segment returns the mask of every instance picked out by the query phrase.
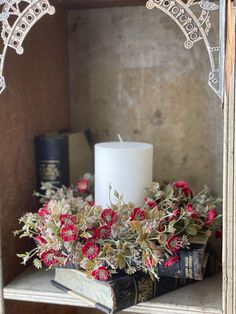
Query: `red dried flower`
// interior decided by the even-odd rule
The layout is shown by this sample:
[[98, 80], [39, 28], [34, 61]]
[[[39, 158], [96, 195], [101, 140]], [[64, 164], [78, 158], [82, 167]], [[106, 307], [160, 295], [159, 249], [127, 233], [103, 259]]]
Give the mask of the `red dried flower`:
[[191, 197], [191, 198], [193, 197], [193, 193], [191, 189], [189, 187], [188, 183], [185, 181], [178, 181], [176, 182], [175, 182], [174, 186], [177, 188], [182, 190], [184, 195], [187, 197]]
[[213, 209], [209, 211], [206, 218], [205, 225], [206, 226], [210, 226], [213, 222], [217, 215], [216, 211], [217, 210]]
[[105, 239], [110, 237], [111, 235], [111, 227], [109, 226], [104, 226], [100, 227], [94, 230], [94, 237], [100, 239]]
[[156, 265], [156, 263], [152, 256], [150, 256], [150, 257], [145, 259], [145, 265], [149, 268], [151, 268]]
[[208, 214], [208, 219], [210, 220], [214, 220], [217, 215], [216, 211], [217, 210], [213, 209], [209, 211]]
[[152, 209], [156, 207], [157, 206], [155, 201], [153, 200], [149, 200], [151, 201], [148, 201], [147, 205]]
[[168, 222], [171, 222], [174, 218], [179, 217], [180, 213], [180, 210], [179, 209], [175, 209], [172, 213], [171, 212], [168, 218]]
[[90, 241], [87, 242], [83, 245], [81, 251], [82, 249], [82, 254], [86, 257], [91, 260], [95, 258], [99, 253], [100, 251], [99, 247], [92, 242]]
[[187, 182], [185, 181], [178, 181], [176, 182], [175, 183], [175, 187], [178, 188], [182, 189], [189, 188], [189, 186]]
[[197, 214], [196, 213], [193, 209], [192, 204], [187, 204], [187, 206], [186, 207], [189, 215], [192, 219], [196, 219], [197, 218]]
[[77, 190], [81, 193], [85, 193], [89, 192], [90, 185], [90, 181], [87, 179], [82, 179], [78, 182], [77, 186]]
[[49, 250], [45, 252], [43, 252], [40, 256], [40, 257], [44, 264], [48, 267], [52, 266], [58, 263], [58, 258], [57, 260], [58, 254], [55, 250], [50, 249], [52, 250]]
[[177, 236], [171, 236], [167, 239], [166, 246], [167, 248], [170, 252], [175, 253], [181, 248], [182, 244], [182, 238], [181, 238]]
[[41, 246], [47, 243], [47, 242], [44, 238], [40, 236], [36, 236], [34, 239], [37, 245], [40, 246]]
[[144, 211], [139, 208], [134, 208], [134, 209], [130, 216], [130, 220], [133, 221], [133, 220], [140, 221], [145, 219], [145, 215]]
[[61, 227], [63, 225], [74, 225], [76, 222], [76, 216], [72, 216], [68, 214], [61, 214], [59, 218], [61, 223]]
[[92, 276], [96, 279], [100, 281], [108, 281], [111, 275], [107, 268], [103, 266], [100, 267], [96, 269], [97, 270], [92, 271]]
[[107, 208], [106, 210], [105, 208], [101, 214], [101, 219], [105, 222], [106, 222], [108, 226], [112, 226], [114, 222], [115, 222], [117, 218], [117, 214], [110, 208]]
[[76, 227], [73, 225], [65, 225], [65, 226], [61, 228], [60, 233], [61, 238], [66, 242], [71, 242], [75, 240], [76, 240], [77, 236]]
[[178, 217], [180, 214], [180, 210], [179, 209], [175, 209], [172, 213], [174, 217]]
[[40, 217], [44, 217], [50, 214], [48, 207], [48, 203], [46, 203], [43, 208], [40, 208], [38, 212], [38, 214]]
[[192, 212], [193, 210], [192, 204], [190, 204], [188, 203], [186, 207], [188, 212]]
[[178, 256], [173, 256], [175, 257], [170, 257], [170, 258], [166, 260], [165, 264], [165, 268], [169, 268], [170, 267], [175, 263], [177, 263], [180, 259], [180, 257]]

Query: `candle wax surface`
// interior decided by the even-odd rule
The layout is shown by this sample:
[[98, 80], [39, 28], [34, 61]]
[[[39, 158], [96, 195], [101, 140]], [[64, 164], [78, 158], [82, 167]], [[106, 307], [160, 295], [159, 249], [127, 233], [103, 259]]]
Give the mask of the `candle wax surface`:
[[149, 186], [152, 182], [153, 170], [153, 146], [150, 144], [134, 142], [108, 142], [106, 143], [100, 143], [95, 145], [95, 204], [105, 207], [110, 207], [109, 192], [109, 186], [111, 185], [112, 189], [111, 194], [111, 201], [114, 202], [113, 194], [115, 190], [124, 196], [124, 202], [133, 202], [137, 206], [143, 206], [143, 199], [145, 191], [145, 187]]

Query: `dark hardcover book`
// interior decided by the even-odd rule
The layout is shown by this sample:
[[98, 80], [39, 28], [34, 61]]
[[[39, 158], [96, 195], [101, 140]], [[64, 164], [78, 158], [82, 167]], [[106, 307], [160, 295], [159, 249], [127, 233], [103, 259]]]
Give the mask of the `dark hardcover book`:
[[192, 243], [189, 249], [183, 249], [178, 252], [179, 260], [178, 262], [167, 268], [166, 268], [164, 264], [160, 264], [158, 267], [159, 276], [173, 277], [178, 278], [188, 278], [196, 280], [202, 280], [204, 273], [204, 268], [202, 267], [203, 261], [207, 246], [207, 243], [203, 244], [197, 243]]
[[198, 235], [190, 239], [190, 245], [189, 249], [184, 249], [180, 250], [177, 254], [179, 257], [179, 261], [175, 263], [170, 267], [166, 268], [164, 263], [158, 266], [158, 270], [159, 276], [171, 277], [180, 278], [188, 278], [196, 280], [202, 280], [204, 273], [204, 269], [203, 265], [205, 253], [209, 252], [210, 248], [208, 242], [209, 238], [204, 235]]
[[68, 138], [64, 135], [60, 134], [53, 134], [51, 135], [44, 135], [40, 136], [35, 139], [36, 161], [36, 166], [38, 183], [38, 187], [40, 187], [42, 182], [49, 182], [58, 187], [62, 185], [69, 186], [69, 174], [68, 151]]
[[64, 133], [48, 134], [40, 136], [35, 138], [36, 161], [36, 165], [38, 184], [38, 188], [40, 188], [42, 182], [49, 182], [58, 187], [63, 185], [68, 186], [71, 184], [76, 184], [81, 177], [87, 172], [91, 172], [92, 160], [92, 151], [87, 139], [87, 133], [81, 132], [74, 132], [76, 133], [68, 132]]
[[[192, 279], [168, 277], [160, 277], [159, 281], [157, 280], [152, 280], [149, 275], [141, 272], [135, 274], [131, 276], [126, 275], [126, 274], [114, 276], [111, 281], [105, 282], [99, 281], [88, 278], [84, 272], [82, 271], [70, 269], [56, 269], [54, 283], [58, 284], [68, 290], [93, 302], [99, 308], [110, 309], [110, 313], [114, 313], [125, 309], [141, 302], [143, 302], [159, 296], [194, 282]], [[205, 272], [205, 275], [211, 275], [214, 273], [213, 268], [209, 263], [215, 263], [213, 256], [208, 260], [208, 253], [205, 257], [203, 264], [210, 273]]]

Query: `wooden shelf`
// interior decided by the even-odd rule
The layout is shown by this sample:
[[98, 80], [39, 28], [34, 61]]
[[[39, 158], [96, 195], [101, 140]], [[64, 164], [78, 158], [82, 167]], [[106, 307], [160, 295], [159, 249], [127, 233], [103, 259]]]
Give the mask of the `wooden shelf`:
[[[130, 308], [125, 312], [129, 313], [136, 312], [134, 313], [165, 314], [180, 314], [184, 313], [199, 314], [222, 314], [222, 303], [221, 274], [218, 274], [201, 282], [195, 283], [146, 302]], [[83, 307], [87, 307], [86, 303], [82, 300], [73, 298], [62, 292], [53, 286], [50, 281], [54, 276], [54, 271], [38, 271], [32, 268], [30, 268], [23, 273], [8, 285], [4, 289], [4, 298], [11, 300], [25, 301], [47, 303]]]

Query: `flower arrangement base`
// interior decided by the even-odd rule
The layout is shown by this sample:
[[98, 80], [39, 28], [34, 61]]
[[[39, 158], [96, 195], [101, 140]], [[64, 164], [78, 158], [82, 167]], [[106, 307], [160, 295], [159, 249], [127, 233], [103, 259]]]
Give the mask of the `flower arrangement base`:
[[182, 181], [174, 182], [161, 187], [158, 183], [154, 183], [146, 189], [143, 207], [137, 207], [131, 202], [124, 202], [122, 195], [114, 190], [115, 203], [111, 203], [107, 209], [93, 203], [90, 192], [91, 184], [88, 174], [75, 187], [65, 188], [56, 188], [50, 185], [44, 185], [45, 195], [36, 193], [41, 199], [43, 206], [37, 213], [26, 213], [19, 221], [23, 225], [21, 229], [14, 232], [15, 236], [35, 238], [36, 247], [29, 252], [18, 254], [24, 265], [29, 259], [34, 258], [33, 263], [36, 268], [41, 268], [45, 265], [48, 268], [62, 267], [72, 262], [82, 269], [86, 271], [87, 275], [99, 280], [108, 281], [118, 272], [122, 271], [128, 275], [132, 275], [140, 271], [148, 274], [152, 279], [164, 276], [181, 278], [202, 279], [202, 265], [206, 244], [196, 248], [191, 245], [191, 239], [197, 236], [205, 236], [207, 240], [210, 235], [221, 228], [221, 214], [217, 214], [222, 200], [213, 198], [206, 187], [194, 197], [187, 183]]
[[[197, 280], [202, 280], [203, 278], [206, 265], [209, 255], [207, 252], [210, 251], [208, 242], [208, 238], [204, 237], [200, 240], [197, 238], [193, 239], [189, 249], [184, 249], [180, 250], [172, 259], [170, 258], [163, 263], [159, 264], [157, 273], [161, 277], [170, 277], [188, 279], [186, 278]], [[78, 265], [70, 263], [65, 266], [57, 266], [57, 268], [77, 270], [81, 270]]]

